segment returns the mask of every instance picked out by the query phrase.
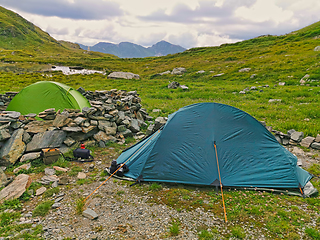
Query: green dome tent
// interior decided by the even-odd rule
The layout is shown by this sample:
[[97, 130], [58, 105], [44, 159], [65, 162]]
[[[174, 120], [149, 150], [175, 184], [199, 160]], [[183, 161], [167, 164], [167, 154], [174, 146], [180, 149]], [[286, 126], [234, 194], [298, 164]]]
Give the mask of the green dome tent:
[[51, 108], [55, 108], [56, 112], [59, 108], [62, 112], [65, 109], [81, 109], [85, 107], [91, 107], [87, 99], [81, 95], [78, 91], [64, 84], [56, 82], [50, 81], [42, 81], [30, 85], [26, 87], [17, 94], [11, 101], [8, 106], [6, 110], [9, 111], [15, 111], [19, 112], [23, 115], [26, 115], [30, 113], [34, 113], [37, 114], [47, 109]]
[[117, 160], [118, 164], [126, 163], [130, 170], [124, 176], [140, 181], [148, 181], [182, 183], [187, 184], [219, 186], [219, 175], [221, 175], [221, 182], [223, 186], [236, 187], [261, 188], [291, 190], [303, 189], [312, 177], [310, 173], [297, 166], [297, 158], [280, 144], [270, 132], [257, 120], [245, 112], [231, 106], [217, 103], [200, 103], [187, 106], [170, 115], [168, 120], [163, 128], [124, 151]]

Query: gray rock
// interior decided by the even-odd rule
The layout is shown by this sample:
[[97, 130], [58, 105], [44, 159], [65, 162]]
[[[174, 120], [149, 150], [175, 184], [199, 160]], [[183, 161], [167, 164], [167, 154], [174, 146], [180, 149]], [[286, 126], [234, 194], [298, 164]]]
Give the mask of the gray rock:
[[315, 142], [318, 142], [319, 144], [320, 140], [320, 134], [317, 134], [316, 139], [315, 137]]
[[270, 103], [277, 102], [281, 102], [283, 100], [281, 99], [269, 99], [268, 103], [269, 102]]
[[1, 167], [0, 169], [0, 188], [4, 186], [7, 182], [7, 176], [6, 175], [2, 169]]
[[225, 74], [223, 73], [219, 73], [221, 74], [217, 74], [212, 77], [219, 77]]
[[171, 73], [171, 74], [176, 75], [180, 75], [186, 72], [186, 68], [180, 67], [176, 68], [174, 68]]
[[16, 130], [15, 130], [10, 139], [6, 141], [2, 148], [0, 150], [0, 166], [7, 166], [11, 164], [13, 164], [21, 157], [25, 150], [25, 144], [22, 140], [23, 135], [24, 131], [23, 129], [18, 129]]
[[22, 127], [23, 123], [19, 121], [15, 121], [17, 122], [11, 122], [10, 126], [14, 129], [17, 129]]
[[310, 147], [314, 149], [320, 150], [320, 143], [318, 142], [313, 142]]
[[13, 182], [8, 185], [8, 186], [1, 190], [0, 195], [0, 200], [4, 199], [7, 200], [16, 199], [20, 197], [32, 183], [32, 179], [28, 175], [24, 174], [21, 174], [17, 176]]
[[44, 170], [46, 176], [50, 176], [55, 175], [56, 172], [55, 169], [49, 168], [45, 168], [45, 172]]
[[68, 132], [82, 132], [82, 128], [80, 127], [63, 127], [62, 130]]
[[88, 126], [90, 127], [85, 127], [82, 132], [72, 132], [68, 134], [70, 137], [76, 141], [84, 141], [91, 137], [99, 131], [99, 129], [95, 126]]
[[320, 46], [316, 46], [314, 49], [314, 51], [320, 51]]
[[98, 217], [98, 214], [94, 211], [91, 209], [87, 208], [84, 212], [83, 210], [83, 216], [92, 220], [95, 219], [99, 218]]
[[59, 180], [59, 178], [57, 176], [53, 175], [49, 176], [46, 176], [42, 177], [40, 182], [43, 184], [48, 185], [53, 182], [58, 182]]
[[24, 162], [29, 160], [33, 160], [39, 158], [40, 158], [40, 152], [31, 152], [33, 153], [28, 153], [23, 155], [20, 159], [20, 162]]
[[46, 187], [42, 187], [36, 190], [36, 194], [34, 195], [38, 196], [43, 194], [47, 189]]
[[201, 70], [195, 73], [202, 74], [206, 72], [203, 70]]
[[185, 85], [180, 85], [179, 87], [184, 90], [188, 90], [189, 88]]
[[137, 119], [132, 119], [130, 123], [129, 129], [134, 133], [136, 133], [140, 131], [140, 129], [139, 124]]
[[78, 118], [74, 119], [74, 122], [78, 125], [80, 126], [83, 122], [84, 124], [84, 122], [86, 119], [82, 117], [76, 117]]
[[122, 133], [123, 132], [127, 130], [127, 129], [125, 125], [120, 125], [117, 127], [117, 131]]
[[244, 69], [240, 69], [239, 72], [248, 72], [252, 69], [250, 68], [242, 68]]
[[153, 133], [153, 130], [155, 126], [154, 124], [150, 124], [147, 129], [146, 131], [146, 135], [149, 135]]
[[100, 131], [93, 136], [93, 137], [97, 142], [102, 141], [104, 142], [107, 141], [108, 137], [106, 133], [102, 131]]
[[170, 74], [172, 72], [168, 70], [169, 71], [167, 71], [160, 73], [156, 74], [162, 76], [163, 75]]
[[50, 207], [54, 209], [59, 208], [61, 207], [61, 203], [57, 202], [58, 203], [55, 203]]
[[0, 141], [4, 141], [10, 138], [11, 136], [8, 130], [6, 129], [1, 129], [0, 132]]
[[107, 135], [114, 135], [112, 136], [116, 135], [117, 131], [117, 127], [105, 127], [104, 129]]
[[127, 129], [125, 129], [127, 130], [121, 133], [125, 138], [132, 137], [133, 137], [133, 134], [131, 130]]
[[60, 178], [58, 182], [59, 185], [65, 185], [69, 184], [69, 180], [68, 177], [64, 176]]
[[299, 142], [303, 139], [304, 135], [304, 133], [302, 132], [298, 132], [296, 131], [292, 133], [291, 136], [291, 140], [296, 141], [294, 142]]
[[140, 79], [140, 76], [138, 74], [134, 74], [130, 72], [114, 72], [110, 73], [107, 77], [109, 79], [138, 79], [136, 80]]
[[20, 117], [21, 113], [20, 112], [10, 111], [3, 111], [2, 113], [7, 115], [4, 116], [14, 119], [18, 119]]
[[60, 147], [67, 136], [65, 132], [60, 130], [57, 130], [53, 131], [49, 131], [41, 133], [36, 134], [33, 138], [30, 143], [27, 144], [27, 148], [26, 151], [29, 152], [35, 151], [39, 151], [44, 148], [51, 148]]
[[32, 140], [32, 138], [30, 134], [25, 131], [23, 135], [23, 142], [28, 143]]
[[180, 85], [181, 84], [175, 81], [174, 81], [170, 83], [169, 82], [168, 88], [171, 89], [175, 89], [179, 87]]
[[58, 127], [56, 128], [60, 128], [66, 125], [70, 122], [70, 119], [68, 119], [68, 116], [61, 114], [57, 114], [53, 122], [53, 126]]
[[161, 127], [166, 124], [167, 121], [166, 118], [162, 117], [159, 117], [155, 119], [155, 125], [153, 131], [156, 131]]
[[287, 133], [290, 137], [292, 133], [297, 132], [293, 129], [291, 129], [287, 131]]
[[246, 94], [246, 92], [244, 91], [240, 91], [239, 94]]
[[47, 131], [47, 129], [53, 126], [53, 121], [32, 121], [25, 126], [26, 132], [35, 134], [38, 133]]
[[73, 145], [76, 141], [70, 137], [67, 137], [64, 141], [63, 143], [67, 146], [69, 147]]
[[21, 169], [27, 170], [31, 168], [31, 163], [26, 163], [28, 164], [24, 164], [18, 167], [13, 170], [13, 173], [17, 173], [21, 170], [23, 170]]
[[279, 82], [278, 85], [281, 86], [285, 86], [286, 83], [284, 82]]
[[86, 174], [83, 172], [78, 172], [77, 178], [80, 179], [85, 179], [86, 178]]
[[309, 148], [312, 143], [314, 142], [315, 138], [313, 137], [307, 136], [307, 137], [302, 139], [300, 143], [301, 146]]

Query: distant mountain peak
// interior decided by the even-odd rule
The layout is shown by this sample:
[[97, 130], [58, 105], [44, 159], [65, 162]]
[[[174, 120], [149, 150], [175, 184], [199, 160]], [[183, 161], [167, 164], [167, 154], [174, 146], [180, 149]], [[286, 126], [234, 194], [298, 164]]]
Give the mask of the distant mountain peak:
[[[120, 42], [119, 44], [115, 44], [107, 42], [100, 42], [94, 46], [90, 46], [90, 50], [99, 52], [112, 54], [117, 56], [121, 58], [141, 58], [155, 56], [164, 56], [169, 54], [173, 54], [185, 51], [186, 49], [178, 45], [175, 45], [163, 40], [162, 40], [147, 48], [140, 45], [129, 42]], [[79, 44], [82, 49], [88, 49], [88, 46], [83, 45]]]

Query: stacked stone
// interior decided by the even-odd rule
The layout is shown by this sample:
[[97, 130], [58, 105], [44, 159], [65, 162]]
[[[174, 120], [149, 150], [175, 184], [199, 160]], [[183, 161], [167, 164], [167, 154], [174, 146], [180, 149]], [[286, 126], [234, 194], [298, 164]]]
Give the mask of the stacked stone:
[[4, 94], [0, 94], [0, 111], [4, 111], [5, 110], [12, 99], [18, 92], [8, 92]]
[[[22, 161], [31, 160], [38, 157], [42, 148], [57, 147], [62, 149], [70, 147], [77, 143], [88, 141], [104, 148], [108, 142], [115, 142], [119, 144], [124, 144], [126, 138], [133, 137], [140, 140], [146, 136], [140, 129], [147, 129], [147, 135], [159, 129], [166, 122], [166, 118], [157, 118], [154, 124], [152, 118], [141, 105], [141, 99], [136, 91], [128, 92], [114, 89], [109, 91], [86, 91], [79, 89], [80, 92], [89, 100], [92, 107], [84, 107], [81, 112], [77, 109], [65, 109], [61, 112], [54, 109], [48, 109], [38, 114], [30, 114], [23, 116], [19, 112], [7, 111], [0, 112], [0, 166], [7, 166], [14, 163], [19, 160]], [[37, 121], [36, 117], [41, 118], [46, 121]]]

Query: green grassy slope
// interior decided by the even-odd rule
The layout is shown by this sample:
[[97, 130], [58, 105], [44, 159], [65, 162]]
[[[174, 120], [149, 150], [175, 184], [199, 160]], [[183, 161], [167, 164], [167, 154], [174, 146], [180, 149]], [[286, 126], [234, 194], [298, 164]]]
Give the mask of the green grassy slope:
[[[319, 86], [320, 75], [319, 66], [320, 52], [313, 49], [320, 44], [318, 37], [320, 34], [320, 22], [314, 24], [295, 32], [281, 36], [264, 36], [232, 44], [225, 44], [218, 47], [207, 47], [190, 49], [182, 53], [160, 57], [122, 59], [106, 54], [75, 49], [71, 44], [64, 44], [57, 50], [49, 47], [40, 51], [25, 49], [23, 44], [15, 49], [14, 53], [10, 50], [2, 50], [0, 57], [0, 72], [1, 92], [10, 91], [17, 91], [34, 82], [44, 80], [53, 80], [65, 83], [76, 88], [81, 86], [88, 90], [107, 89], [115, 88], [127, 90], [138, 90], [142, 98], [144, 106], [150, 110], [154, 108], [162, 108], [162, 115], [167, 115], [186, 105], [199, 102], [212, 101], [228, 104], [240, 108], [260, 120], [264, 120], [275, 128], [284, 132], [292, 128], [313, 136], [320, 132], [320, 112], [318, 111], [320, 90]], [[60, 73], [55, 73], [46, 75], [42, 73], [17, 74], [48, 67], [48, 64], [58, 64], [68, 66], [81, 66], [91, 69], [110, 71], [128, 71], [141, 75], [141, 80], [110, 80], [105, 76], [97, 74], [88, 76], [65, 76]], [[154, 74], [173, 69], [175, 67], [186, 67], [188, 72], [181, 76], [170, 75], [159, 76]], [[190, 90], [184, 91], [180, 89], [171, 90], [166, 87], [170, 81], [177, 81], [188, 86]], [[238, 92], [256, 85], [259, 91], [251, 91], [244, 95]], [[299, 80], [309, 73], [309, 80], [304, 86], [300, 86]], [[269, 99], [281, 99], [281, 102], [268, 103]], [[238, 72], [243, 68], [251, 68], [250, 72]], [[200, 70], [206, 70], [203, 74], [195, 73]], [[285, 86], [279, 86], [278, 82], [285, 82]], [[219, 77], [214, 76], [220, 73], [225, 73]], [[7, 41], [13, 41], [12, 38], [7, 37]], [[262, 88], [267, 84], [270, 88]], [[54, 46], [60, 46], [56, 42]]]

